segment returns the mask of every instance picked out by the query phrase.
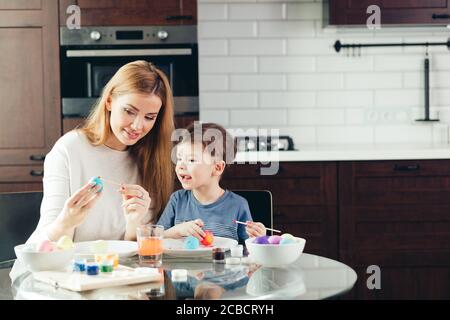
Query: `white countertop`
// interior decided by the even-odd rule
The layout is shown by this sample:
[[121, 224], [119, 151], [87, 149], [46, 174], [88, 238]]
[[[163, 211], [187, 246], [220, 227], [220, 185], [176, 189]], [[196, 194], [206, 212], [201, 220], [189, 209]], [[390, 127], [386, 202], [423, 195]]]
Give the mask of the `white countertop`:
[[242, 163], [246, 162], [253, 163], [285, 162], [306, 161], [341, 161], [364, 160], [408, 160], [431, 159], [450, 159], [450, 144], [385, 144], [381, 145], [332, 145], [328, 146], [322, 145], [309, 145], [299, 146], [297, 151], [263, 152], [265, 151], [253, 152], [238, 152], [236, 156], [235, 163]]

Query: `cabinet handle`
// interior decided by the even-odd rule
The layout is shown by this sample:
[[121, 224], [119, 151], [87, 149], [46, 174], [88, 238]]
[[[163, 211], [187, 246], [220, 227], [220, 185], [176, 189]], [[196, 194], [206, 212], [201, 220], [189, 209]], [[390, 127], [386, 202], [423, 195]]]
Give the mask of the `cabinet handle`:
[[34, 177], [43, 176], [44, 172], [43, 170], [31, 170], [30, 173], [31, 176], [36, 176]]
[[419, 171], [420, 170], [420, 166], [419, 164], [411, 165], [401, 165], [395, 164], [393, 169], [395, 170], [393, 171], [411, 172], [415, 171]]
[[191, 15], [176, 15], [172, 16], [166, 16], [166, 20], [168, 21], [179, 20], [193, 20], [193, 16]]
[[433, 14], [432, 17], [432, 19], [449, 19], [450, 17], [450, 15], [448, 14]]
[[31, 155], [29, 158], [30, 160], [35, 161], [44, 161], [45, 159], [45, 155], [41, 154], [37, 154], [39, 155]]

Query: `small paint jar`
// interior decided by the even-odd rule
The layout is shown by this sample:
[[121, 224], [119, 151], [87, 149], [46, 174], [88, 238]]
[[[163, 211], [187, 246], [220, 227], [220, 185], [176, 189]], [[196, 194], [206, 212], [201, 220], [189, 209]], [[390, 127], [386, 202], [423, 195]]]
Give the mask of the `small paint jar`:
[[114, 263], [113, 259], [109, 259], [105, 258], [105, 260], [104, 258], [100, 264], [100, 271], [103, 273], [109, 273], [113, 272], [114, 268]]
[[95, 254], [95, 261], [100, 264], [100, 266], [106, 261], [112, 260], [114, 269], [115, 269], [118, 267], [119, 263], [119, 257], [117, 253], [113, 253], [111, 254]]
[[243, 245], [238, 245], [234, 247], [230, 247], [231, 257], [242, 258], [243, 256]]
[[86, 259], [75, 259], [73, 263], [73, 271], [76, 272], [85, 272], [86, 270]]
[[225, 263], [225, 252], [224, 248], [213, 248], [212, 251], [212, 259], [214, 263]]
[[94, 262], [93, 262], [86, 264], [86, 269], [87, 275], [98, 275], [99, 273], [99, 267], [98, 263]]

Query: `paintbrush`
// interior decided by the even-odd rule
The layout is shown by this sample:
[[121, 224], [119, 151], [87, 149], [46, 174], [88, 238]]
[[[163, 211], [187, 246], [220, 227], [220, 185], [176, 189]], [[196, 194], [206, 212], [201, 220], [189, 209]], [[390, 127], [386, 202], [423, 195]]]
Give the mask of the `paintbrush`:
[[[266, 226], [266, 230], [272, 231], [277, 233], [281, 233], [281, 231], [279, 230], [274, 229], [270, 228], [267, 228]], [[236, 223], [244, 225], [248, 225], [248, 223], [235, 220], [232, 221], [235, 223]]]

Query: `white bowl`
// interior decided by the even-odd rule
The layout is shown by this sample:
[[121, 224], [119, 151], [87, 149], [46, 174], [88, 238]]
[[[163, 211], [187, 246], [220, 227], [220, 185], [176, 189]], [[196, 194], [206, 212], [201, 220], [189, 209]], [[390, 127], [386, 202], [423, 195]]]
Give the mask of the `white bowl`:
[[29, 271], [33, 272], [40, 271], [59, 270], [63, 269], [68, 266], [73, 258], [75, 249], [73, 247], [72, 249], [60, 250], [49, 252], [33, 252], [21, 250], [27, 245], [23, 244], [17, 246], [14, 248], [16, 255], [18, 259]]
[[296, 242], [287, 244], [276, 245], [272, 244], [259, 244], [253, 243], [254, 238], [250, 238], [245, 241], [247, 249], [249, 253], [250, 260], [255, 263], [260, 264], [267, 267], [276, 267], [290, 264], [297, 260], [303, 251], [305, 246], [306, 240], [295, 236]]

